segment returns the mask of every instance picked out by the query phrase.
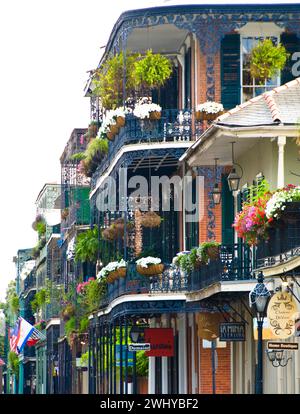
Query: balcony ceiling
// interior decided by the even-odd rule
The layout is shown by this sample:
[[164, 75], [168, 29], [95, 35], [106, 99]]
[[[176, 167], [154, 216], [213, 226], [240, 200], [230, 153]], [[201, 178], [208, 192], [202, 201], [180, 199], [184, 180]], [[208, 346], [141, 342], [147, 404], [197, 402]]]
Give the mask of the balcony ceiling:
[[206, 143], [202, 146], [194, 151], [194, 152], [190, 157], [188, 161], [188, 166], [215, 165], [215, 159], [218, 158], [218, 165], [232, 165], [232, 146], [231, 142], [235, 141], [234, 149], [235, 161], [241, 156], [249, 151], [256, 145], [257, 145], [260, 139], [269, 139], [267, 138], [241, 138], [235, 137], [233, 140], [233, 136], [228, 136], [224, 134], [217, 137], [212, 138], [208, 139]]
[[128, 38], [127, 47], [128, 50], [134, 52], [143, 52], [149, 49], [152, 49], [154, 53], [164, 53], [169, 54], [178, 53], [182, 45], [188, 34], [188, 30], [182, 30], [177, 28], [171, 24], [166, 24], [162, 25], [154, 26], [146, 28], [137, 28], [132, 31]]

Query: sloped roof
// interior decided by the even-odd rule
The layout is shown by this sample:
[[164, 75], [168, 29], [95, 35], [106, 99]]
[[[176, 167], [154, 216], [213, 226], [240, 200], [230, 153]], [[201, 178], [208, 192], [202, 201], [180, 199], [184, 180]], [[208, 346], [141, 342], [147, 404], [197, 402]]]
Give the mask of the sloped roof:
[[279, 123], [284, 124], [296, 124], [300, 122], [300, 77], [294, 80], [256, 97], [230, 110], [216, 119], [216, 124], [236, 126], [274, 125]]

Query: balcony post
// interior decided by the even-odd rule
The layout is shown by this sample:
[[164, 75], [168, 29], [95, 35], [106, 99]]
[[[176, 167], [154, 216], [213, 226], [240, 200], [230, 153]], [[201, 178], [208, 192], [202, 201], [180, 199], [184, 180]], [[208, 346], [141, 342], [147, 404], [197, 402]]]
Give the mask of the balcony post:
[[284, 148], [286, 144], [286, 137], [284, 136], [278, 136], [277, 142], [278, 146], [278, 167], [277, 184], [277, 188], [281, 188], [284, 187], [285, 176], [284, 175]]

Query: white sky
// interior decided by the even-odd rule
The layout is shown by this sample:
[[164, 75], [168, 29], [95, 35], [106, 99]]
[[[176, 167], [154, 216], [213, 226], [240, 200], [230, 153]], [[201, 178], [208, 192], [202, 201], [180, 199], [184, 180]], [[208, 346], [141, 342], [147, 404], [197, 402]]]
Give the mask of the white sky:
[[[74, 127], [87, 127], [89, 120], [89, 100], [83, 97], [83, 90], [87, 76], [86, 71], [96, 66], [102, 53], [100, 46], [105, 45], [114, 24], [121, 13], [126, 10], [151, 6], [178, 4], [199, 4], [201, 1], [123, 0], [0, 0], [0, 99], [1, 145], [0, 177], [2, 177], [0, 210], [1, 224], [0, 253], [0, 300], [4, 298], [6, 286], [9, 280], [15, 277], [15, 270], [12, 260], [18, 249], [32, 247], [36, 242], [36, 233], [30, 228], [35, 216], [35, 200], [44, 182], [60, 181], [60, 169], [59, 158]], [[220, 0], [203, 3], [229, 3]], [[265, 3], [258, 1], [254, 2], [247, 0], [247, 3]], [[237, 4], [244, 2], [240, 1], [229, 2]], [[281, 0], [272, 3], [285, 3]]]

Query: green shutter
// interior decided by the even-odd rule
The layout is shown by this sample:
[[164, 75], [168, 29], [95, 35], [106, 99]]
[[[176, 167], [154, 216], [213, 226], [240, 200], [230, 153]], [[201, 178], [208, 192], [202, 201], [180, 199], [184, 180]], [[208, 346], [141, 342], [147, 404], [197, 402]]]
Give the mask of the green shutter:
[[221, 101], [225, 109], [230, 109], [240, 104], [240, 94], [241, 96], [240, 87], [240, 34], [231, 34], [225, 36], [221, 44]]
[[[292, 71], [292, 66], [297, 62], [292, 60], [292, 55], [296, 52], [300, 52], [300, 38], [298, 38], [296, 34], [290, 33], [283, 33], [281, 36], [281, 42], [286, 49], [290, 55], [287, 61], [285, 68], [282, 70], [281, 75], [281, 84], [284, 84], [296, 78], [293, 76]], [[299, 76], [298, 74], [296, 77]]]
[[234, 240], [234, 231], [232, 226], [234, 218], [234, 198], [229, 188], [227, 180], [227, 176], [223, 175], [222, 178], [222, 244], [233, 244]]

